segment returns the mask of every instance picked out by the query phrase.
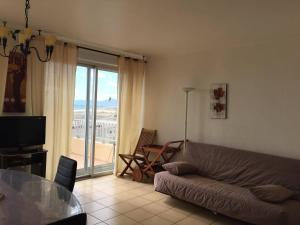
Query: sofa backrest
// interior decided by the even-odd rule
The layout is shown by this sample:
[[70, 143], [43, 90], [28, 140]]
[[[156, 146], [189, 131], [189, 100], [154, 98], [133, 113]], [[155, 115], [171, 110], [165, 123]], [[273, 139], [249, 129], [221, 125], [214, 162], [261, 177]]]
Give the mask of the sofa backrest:
[[187, 149], [182, 153], [183, 159], [189, 161], [193, 164], [198, 167], [200, 176], [201, 175], [229, 183], [238, 185], [244, 187], [248, 187], [267, 184], [276, 184], [281, 185], [299, 193], [300, 193], [300, 160], [286, 158], [247, 151], [213, 145], [199, 143], [187, 142]]

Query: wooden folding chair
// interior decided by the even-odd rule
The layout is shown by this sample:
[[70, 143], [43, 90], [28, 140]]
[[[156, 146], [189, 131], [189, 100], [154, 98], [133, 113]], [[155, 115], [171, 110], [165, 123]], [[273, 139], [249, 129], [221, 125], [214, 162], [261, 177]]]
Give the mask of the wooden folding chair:
[[153, 144], [154, 139], [156, 134], [156, 130], [150, 130], [143, 128], [141, 131], [141, 133], [136, 147], [133, 154], [119, 154], [119, 157], [123, 160], [126, 165], [126, 166], [122, 172], [121, 172], [120, 176], [124, 176], [124, 174], [130, 174], [132, 173], [128, 173], [127, 170], [130, 169], [133, 173], [134, 169], [131, 164], [134, 162], [138, 163], [138, 164], [145, 161], [145, 157], [144, 156], [142, 147], [145, 146]]
[[[180, 151], [185, 141], [181, 140], [179, 141], [173, 141], [169, 142], [162, 146], [163, 145], [153, 145], [143, 146], [142, 150], [144, 155], [144, 160], [143, 162], [138, 164], [139, 168], [134, 170], [134, 180], [136, 181], [140, 181], [143, 179], [143, 175], [146, 175], [148, 177], [154, 177], [155, 173], [160, 171], [160, 168], [162, 164], [170, 162], [170, 160], [174, 157], [176, 153]], [[152, 154], [152, 157], [149, 156]]]

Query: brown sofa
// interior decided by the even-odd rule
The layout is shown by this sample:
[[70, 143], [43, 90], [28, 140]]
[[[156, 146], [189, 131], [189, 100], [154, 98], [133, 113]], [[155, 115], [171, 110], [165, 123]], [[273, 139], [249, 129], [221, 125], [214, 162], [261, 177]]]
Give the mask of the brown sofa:
[[[170, 195], [179, 199], [187, 201], [215, 212], [253, 224], [262, 225], [300, 225], [300, 160], [291, 159], [229, 148], [218, 146], [188, 142], [186, 152], [182, 152], [182, 160], [188, 161], [198, 168], [197, 174], [192, 174], [180, 176], [173, 175], [166, 171], [161, 172], [156, 174], [154, 181], [156, 191]], [[259, 185], [265, 185], [268, 184], [275, 184], [283, 186], [297, 193], [292, 199], [287, 200], [282, 203], [271, 203], [260, 200], [251, 193], [248, 188]]]

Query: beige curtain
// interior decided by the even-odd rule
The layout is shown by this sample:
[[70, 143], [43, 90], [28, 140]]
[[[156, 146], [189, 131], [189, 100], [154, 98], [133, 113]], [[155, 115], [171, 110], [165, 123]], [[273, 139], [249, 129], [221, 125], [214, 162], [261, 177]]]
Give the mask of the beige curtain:
[[119, 159], [118, 154], [122, 153], [123, 154], [133, 153], [135, 147], [142, 127], [143, 105], [144, 86], [145, 78], [145, 63], [141, 61], [134, 60], [121, 57], [119, 60], [120, 91], [119, 100], [120, 98], [119, 117], [119, 136], [118, 141], [117, 152], [115, 160], [116, 163], [115, 168], [115, 174], [121, 172], [124, 166], [121, 160]]
[[47, 170], [46, 175], [48, 179], [52, 179], [55, 175], [59, 158], [62, 155], [67, 155], [70, 150], [71, 135], [72, 127], [73, 105], [75, 85], [75, 79], [77, 60], [77, 50], [76, 46], [66, 45], [62, 43], [58, 43], [55, 47], [52, 60], [45, 65], [45, 81], [44, 104], [44, 114], [47, 118], [46, 131], [46, 143], [44, 148], [48, 150], [47, 161]]
[[[27, 78], [26, 101], [26, 114], [29, 115], [39, 116], [43, 115], [43, 108], [44, 92], [43, 94], [44, 86], [44, 65], [45, 63], [40, 62], [35, 52], [33, 50], [32, 52], [27, 58]], [[43, 60], [45, 57], [45, 49], [44, 40], [42, 39], [36, 39], [32, 44], [32, 46], [37, 48]]]
[[8, 59], [9, 58], [5, 58], [1, 56], [0, 57], [0, 114], [1, 116], [3, 111], [3, 107], [5, 92], [5, 88], [7, 75]]

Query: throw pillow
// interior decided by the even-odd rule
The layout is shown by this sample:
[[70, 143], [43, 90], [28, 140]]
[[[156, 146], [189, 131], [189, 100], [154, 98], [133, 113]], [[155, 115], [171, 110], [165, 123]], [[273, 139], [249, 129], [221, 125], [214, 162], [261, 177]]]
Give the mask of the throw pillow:
[[193, 165], [191, 163], [182, 161], [177, 161], [179, 162], [173, 162], [164, 164], [163, 167], [163, 168], [171, 173], [171, 174], [176, 175], [194, 174], [197, 173], [198, 169]]
[[252, 187], [250, 189], [251, 193], [257, 197], [259, 199], [268, 202], [275, 203], [279, 203], [284, 201], [290, 198], [294, 195], [294, 192], [280, 185], [268, 184], [269, 185], [264, 185]]

